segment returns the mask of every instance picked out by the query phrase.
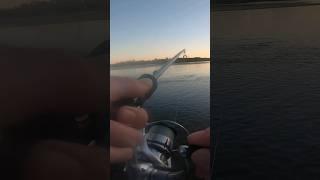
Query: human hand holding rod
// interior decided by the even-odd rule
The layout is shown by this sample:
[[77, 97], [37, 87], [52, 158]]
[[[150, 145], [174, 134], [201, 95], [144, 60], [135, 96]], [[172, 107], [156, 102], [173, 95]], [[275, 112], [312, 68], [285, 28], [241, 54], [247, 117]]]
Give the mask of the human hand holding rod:
[[141, 107], [146, 100], [153, 94], [156, 89], [158, 84], [157, 80], [179, 57], [179, 56], [186, 51], [183, 49], [169, 61], [158, 70], [157, 70], [152, 74], [144, 74], [137, 80], [126, 78], [116, 77], [112, 77], [110, 81], [110, 110], [112, 113], [110, 124], [110, 159], [111, 163], [117, 163], [124, 162], [131, 159], [133, 155], [133, 148], [143, 141], [142, 133], [137, 130], [145, 128], [148, 116], [145, 110]]
[[[3, 86], [8, 88], [2, 90], [2, 94], [6, 94], [7, 90], [11, 92], [8, 96], [1, 96], [3, 102], [2, 111], [3, 118], [0, 124], [2, 128], [16, 124], [22, 123], [28, 117], [44, 112], [82, 112], [84, 113], [104, 108], [102, 96], [104, 98], [105, 89], [85, 88], [82, 87], [98, 87], [103, 82], [105, 70], [103, 68], [104, 62], [83, 60], [79, 57], [69, 56], [59, 51], [45, 50], [38, 50], [18, 48], [3, 48], [2, 54], [4, 61], [2, 61], [2, 78], [10, 78], [10, 81], [3, 80]], [[117, 112], [117, 119], [110, 121], [110, 151], [99, 147], [89, 147], [84, 145], [54, 140], [41, 141], [33, 145], [27, 158], [24, 162], [24, 174], [27, 179], [50, 179], [54, 180], [59, 179], [90, 179], [89, 177], [97, 179], [105, 179], [108, 175], [107, 158], [106, 154], [110, 153], [110, 163], [125, 162], [133, 157], [133, 149], [142, 139], [142, 135], [138, 130], [144, 128], [149, 117], [144, 109], [130, 106], [121, 106]], [[145, 98], [152, 88], [148, 79], [138, 80], [116, 77], [110, 78], [110, 108], [113, 108], [112, 104], [117, 101], [124, 99]], [[28, 62], [23, 59], [29, 58]], [[17, 51], [21, 53], [13, 53]]]
[[[209, 149], [210, 139], [210, 129], [208, 129], [201, 131], [196, 132], [192, 134], [188, 137], [188, 141], [190, 145], [190, 152], [188, 153], [191, 157], [196, 166], [196, 175], [205, 179], [209, 179], [210, 164], [208, 159], [210, 159], [210, 153]], [[137, 84], [141, 83], [149, 86], [149, 92], [144, 91], [144, 95], [141, 94], [132, 100], [130, 104], [136, 107], [141, 107], [147, 98], [149, 98], [156, 89], [157, 87], [157, 79], [169, 68], [171, 64], [175, 62], [181, 54], [185, 52], [185, 50], [183, 50], [177, 54], [177, 55], [164, 65], [160, 69], [155, 71], [152, 75], [145, 74], [140, 77], [140, 82], [138, 83]], [[128, 154], [132, 155], [132, 148]], [[138, 145], [138, 142], [134, 144]], [[141, 81], [145, 82], [143, 83]], [[141, 143], [141, 139], [140, 140]]]

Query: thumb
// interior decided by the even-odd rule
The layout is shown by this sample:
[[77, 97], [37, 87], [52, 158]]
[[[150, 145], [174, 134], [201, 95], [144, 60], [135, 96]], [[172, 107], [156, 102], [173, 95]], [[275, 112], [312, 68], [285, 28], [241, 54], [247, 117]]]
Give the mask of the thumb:
[[206, 128], [208, 129], [201, 130], [193, 133], [188, 136], [188, 143], [191, 144], [207, 147], [211, 146], [210, 145], [210, 128]]

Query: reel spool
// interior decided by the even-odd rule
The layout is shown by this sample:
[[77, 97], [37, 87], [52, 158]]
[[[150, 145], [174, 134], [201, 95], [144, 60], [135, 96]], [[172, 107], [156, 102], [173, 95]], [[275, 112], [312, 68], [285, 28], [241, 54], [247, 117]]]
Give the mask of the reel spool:
[[179, 146], [176, 142], [177, 138], [184, 138], [186, 139], [189, 134], [189, 131], [181, 125], [175, 122], [167, 120], [162, 120], [164, 121], [160, 121], [149, 123], [144, 130], [144, 141], [141, 145], [137, 147], [135, 152], [134, 159], [128, 163], [125, 169], [128, 175], [128, 180], [185, 180], [190, 177], [191, 167], [191, 162], [187, 155], [188, 150], [188, 146], [184, 145], [180, 145], [178, 149], [174, 148]]

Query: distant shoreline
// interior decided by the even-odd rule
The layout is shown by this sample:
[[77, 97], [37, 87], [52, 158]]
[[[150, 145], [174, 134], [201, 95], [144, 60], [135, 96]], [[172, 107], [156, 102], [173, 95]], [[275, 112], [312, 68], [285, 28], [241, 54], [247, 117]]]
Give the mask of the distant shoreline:
[[[168, 61], [168, 59], [159, 59], [155, 60], [147, 61], [140, 60], [142, 61], [129, 61], [113, 64], [109, 65], [112, 69], [119, 68], [138, 67], [145, 67], [152, 66], [161, 65]], [[181, 64], [198, 63], [209, 62], [210, 60], [210, 58], [202, 58], [197, 57], [193, 58], [180, 58], [174, 63], [177, 64]]]
[[315, 3], [297, 2], [288, 3], [286, 2], [279, 2], [277, 3], [274, 2], [270, 3], [246, 3], [228, 4], [216, 4], [216, 6], [217, 7], [213, 8], [213, 12], [225, 11], [229, 11], [248, 10], [260, 9], [279, 8], [293, 7], [308, 6], [313, 6], [320, 5], [320, 3]]

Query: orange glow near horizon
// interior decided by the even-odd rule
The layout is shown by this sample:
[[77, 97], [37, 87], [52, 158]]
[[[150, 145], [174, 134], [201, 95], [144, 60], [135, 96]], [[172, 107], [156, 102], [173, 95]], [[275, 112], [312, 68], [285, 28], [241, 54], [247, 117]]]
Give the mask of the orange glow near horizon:
[[[146, 55], [139, 55], [132, 57], [134, 56], [128, 56], [124, 58], [124, 55], [121, 56], [121, 59], [116, 57], [111, 57], [111, 64], [115, 64], [121, 62], [136, 60], [147, 60], [145, 61], [157, 59], [171, 58], [177, 53], [181, 50], [181, 49], [174, 52], [172, 51], [167, 53], [161, 52], [149, 54], [146, 53]], [[205, 58], [210, 58], [210, 48], [207, 48], [203, 49], [198, 49], [190, 50], [186, 49], [186, 54], [188, 58], [198, 57]]]

